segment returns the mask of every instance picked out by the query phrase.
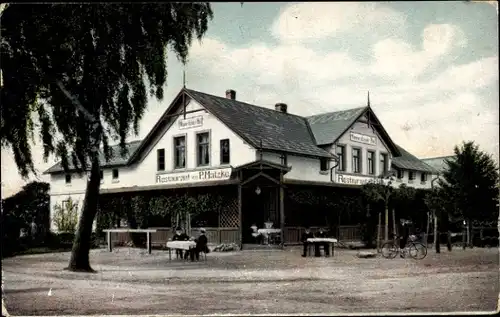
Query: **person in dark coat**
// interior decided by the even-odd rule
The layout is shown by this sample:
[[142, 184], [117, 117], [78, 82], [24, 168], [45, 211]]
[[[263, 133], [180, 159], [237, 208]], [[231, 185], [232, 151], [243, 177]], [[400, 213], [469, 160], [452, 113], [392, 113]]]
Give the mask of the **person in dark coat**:
[[[210, 252], [207, 245], [208, 244], [208, 240], [205, 234], [206, 232], [206, 230], [202, 228], [201, 230], [200, 228], [200, 235], [196, 240], [196, 247], [194, 251], [194, 257], [195, 255], [197, 262], [199, 259], [200, 252], [208, 253]], [[191, 259], [194, 260], [192, 255]]]
[[307, 239], [315, 237], [314, 236], [311, 231], [310, 233], [310, 229], [308, 226], [305, 231], [302, 235], [301, 240], [303, 244], [303, 252], [302, 257], [306, 257], [307, 255], [307, 251], [309, 244], [307, 241]]
[[[174, 236], [172, 237], [172, 241], [187, 241], [189, 240], [189, 236], [183, 231], [181, 227], [177, 227]], [[183, 257], [183, 250], [179, 249], [176, 249], [176, 253], [177, 257]], [[187, 256], [187, 251], [185, 256], [186, 258]]]
[[[329, 256], [329, 244], [328, 242], [325, 242], [321, 243], [317, 243], [316, 245], [315, 252], [315, 256], [320, 256], [320, 246], [322, 246], [324, 250], [325, 254], [325, 256]], [[327, 233], [322, 229], [324, 228], [320, 228], [316, 235], [317, 238], [326, 238], [328, 237]]]

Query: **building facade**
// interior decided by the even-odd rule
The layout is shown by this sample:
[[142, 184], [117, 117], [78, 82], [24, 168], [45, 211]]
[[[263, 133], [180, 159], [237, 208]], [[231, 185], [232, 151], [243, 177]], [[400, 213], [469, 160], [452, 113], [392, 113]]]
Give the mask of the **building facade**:
[[[184, 88], [179, 93], [162, 116], [144, 139], [127, 144], [128, 154], [122, 157], [115, 145], [113, 158], [107, 163], [102, 156], [101, 183], [101, 195], [140, 192], [166, 193], [170, 190], [182, 188], [211, 188], [215, 191], [223, 187], [231, 189], [234, 195], [233, 207], [222, 219], [232, 219], [223, 226], [219, 220], [219, 236], [221, 228], [228, 228], [227, 240], [241, 243], [244, 239], [245, 227], [271, 220], [275, 227], [285, 231], [287, 217], [286, 194], [294, 186], [311, 186], [333, 192], [340, 188], [359, 188], [365, 183], [379, 180], [392, 172], [394, 176], [393, 187], [404, 183], [415, 188], [430, 188], [430, 182], [436, 170], [409, 153], [392, 141], [370, 106], [307, 117], [303, 117], [288, 113], [288, 105], [277, 103], [274, 110], [237, 101], [235, 91], [229, 89], [223, 98]], [[63, 171], [62, 164], [58, 163], [45, 172], [50, 174], [51, 194], [51, 211], [71, 199], [81, 211], [87, 182], [87, 175]], [[53, 222], [51, 230], [58, 231]]]

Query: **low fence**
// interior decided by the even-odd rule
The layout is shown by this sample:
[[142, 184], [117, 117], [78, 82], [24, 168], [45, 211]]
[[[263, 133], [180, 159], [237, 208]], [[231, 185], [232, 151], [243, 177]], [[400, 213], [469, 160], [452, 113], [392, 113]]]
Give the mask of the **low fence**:
[[[239, 243], [240, 237], [239, 232], [239, 228], [226, 228], [206, 227], [206, 234], [209, 244], [233, 243]], [[151, 233], [151, 244], [154, 246], [161, 247], [165, 245], [167, 241], [173, 237], [174, 233], [172, 228], [158, 227], [152, 227], [148, 229], [163, 229], [163, 230]], [[127, 232], [111, 232], [111, 240], [113, 245], [124, 245], [132, 241], [131, 233]], [[191, 228], [191, 236], [198, 237], [200, 228]]]

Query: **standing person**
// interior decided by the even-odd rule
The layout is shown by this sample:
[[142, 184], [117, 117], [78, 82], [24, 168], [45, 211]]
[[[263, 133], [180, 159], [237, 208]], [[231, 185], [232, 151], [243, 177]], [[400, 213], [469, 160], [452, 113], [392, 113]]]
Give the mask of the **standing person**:
[[308, 244], [307, 239], [312, 238], [315, 236], [310, 232], [310, 228], [306, 226], [305, 233], [302, 234], [301, 240], [303, 244], [303, 252], [302, 257], [306, 257], [307, 255], [307, 251], [309, 243]]
[[409, 229], [407, 225], [406, 226], [406, 222], [404, 219], [400, 219], [399, 235], [400, 237], [400, 248], [403, 252], [400, 252], [400, 256], [404, 258], [404, 249], [408, 240], [409, 234]]
[[[324, 243], [320, 243], [316, 244], [315, 253], [317, 254], [314, 256], [320, 256], [320, 246], [324, 246], [323, 247], [325, 254], [325, 256], [329, 257], [329, 243], [327, 242], [322, 242]], [[327, 238], [328, 236], [326, 232], [325, 232], [323, 228], [320, 228], [318, 234], [317, 232], [316, 237], [321, 238]]]
[[[196, 247], [194, 251], [194, 255], [195, 255], [197, 261], [199, 260], [199, 256], [200, 252], [208, 253], [210, 252], [207, 245], [208, 244], [208, 240], [205, 234], [206, 232], [207, 231], [203, 228], [201, 228], [200, 231], [200, 235], [196, 241]], [[191, 259], [194, 260], [192, 255]]]

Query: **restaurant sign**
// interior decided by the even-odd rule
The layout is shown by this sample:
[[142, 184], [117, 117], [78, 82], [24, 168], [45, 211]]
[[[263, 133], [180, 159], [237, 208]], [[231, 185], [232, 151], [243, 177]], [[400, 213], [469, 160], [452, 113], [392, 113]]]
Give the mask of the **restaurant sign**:
[[189, 118], [181, 119], [178, 121], [179, 129], [188, 129], [192, 128], [199, 127], [203, 126], [203, 116], [196, 116]]
[[231, 168], [226, 168], [222, 169], [218, 169], [197, 171], [177, 173], [164, 174], [156, 175], [156, 183], [163, 184], [190, 183], [197, 182], [202, 182], [217, 181], [226, 180], [230, 179], [232, 170]]
[[338, 174], [336, 176], [337, 183], [349, 185], [357, 185], [361, 186], [366, 184], [369, 183], [378, 183], [382, 182], [384, 185], [389, 181], [387, 180], [382, 180], [378, 178], [372, 177], [356, 176], [352, 175]]
[[350, 139], [355, 142], [362, 143], [370, 145], [377, 145], [377, 139], [375, 136], [371, 136], [363, 134], [352, 132], [350, 132]]

